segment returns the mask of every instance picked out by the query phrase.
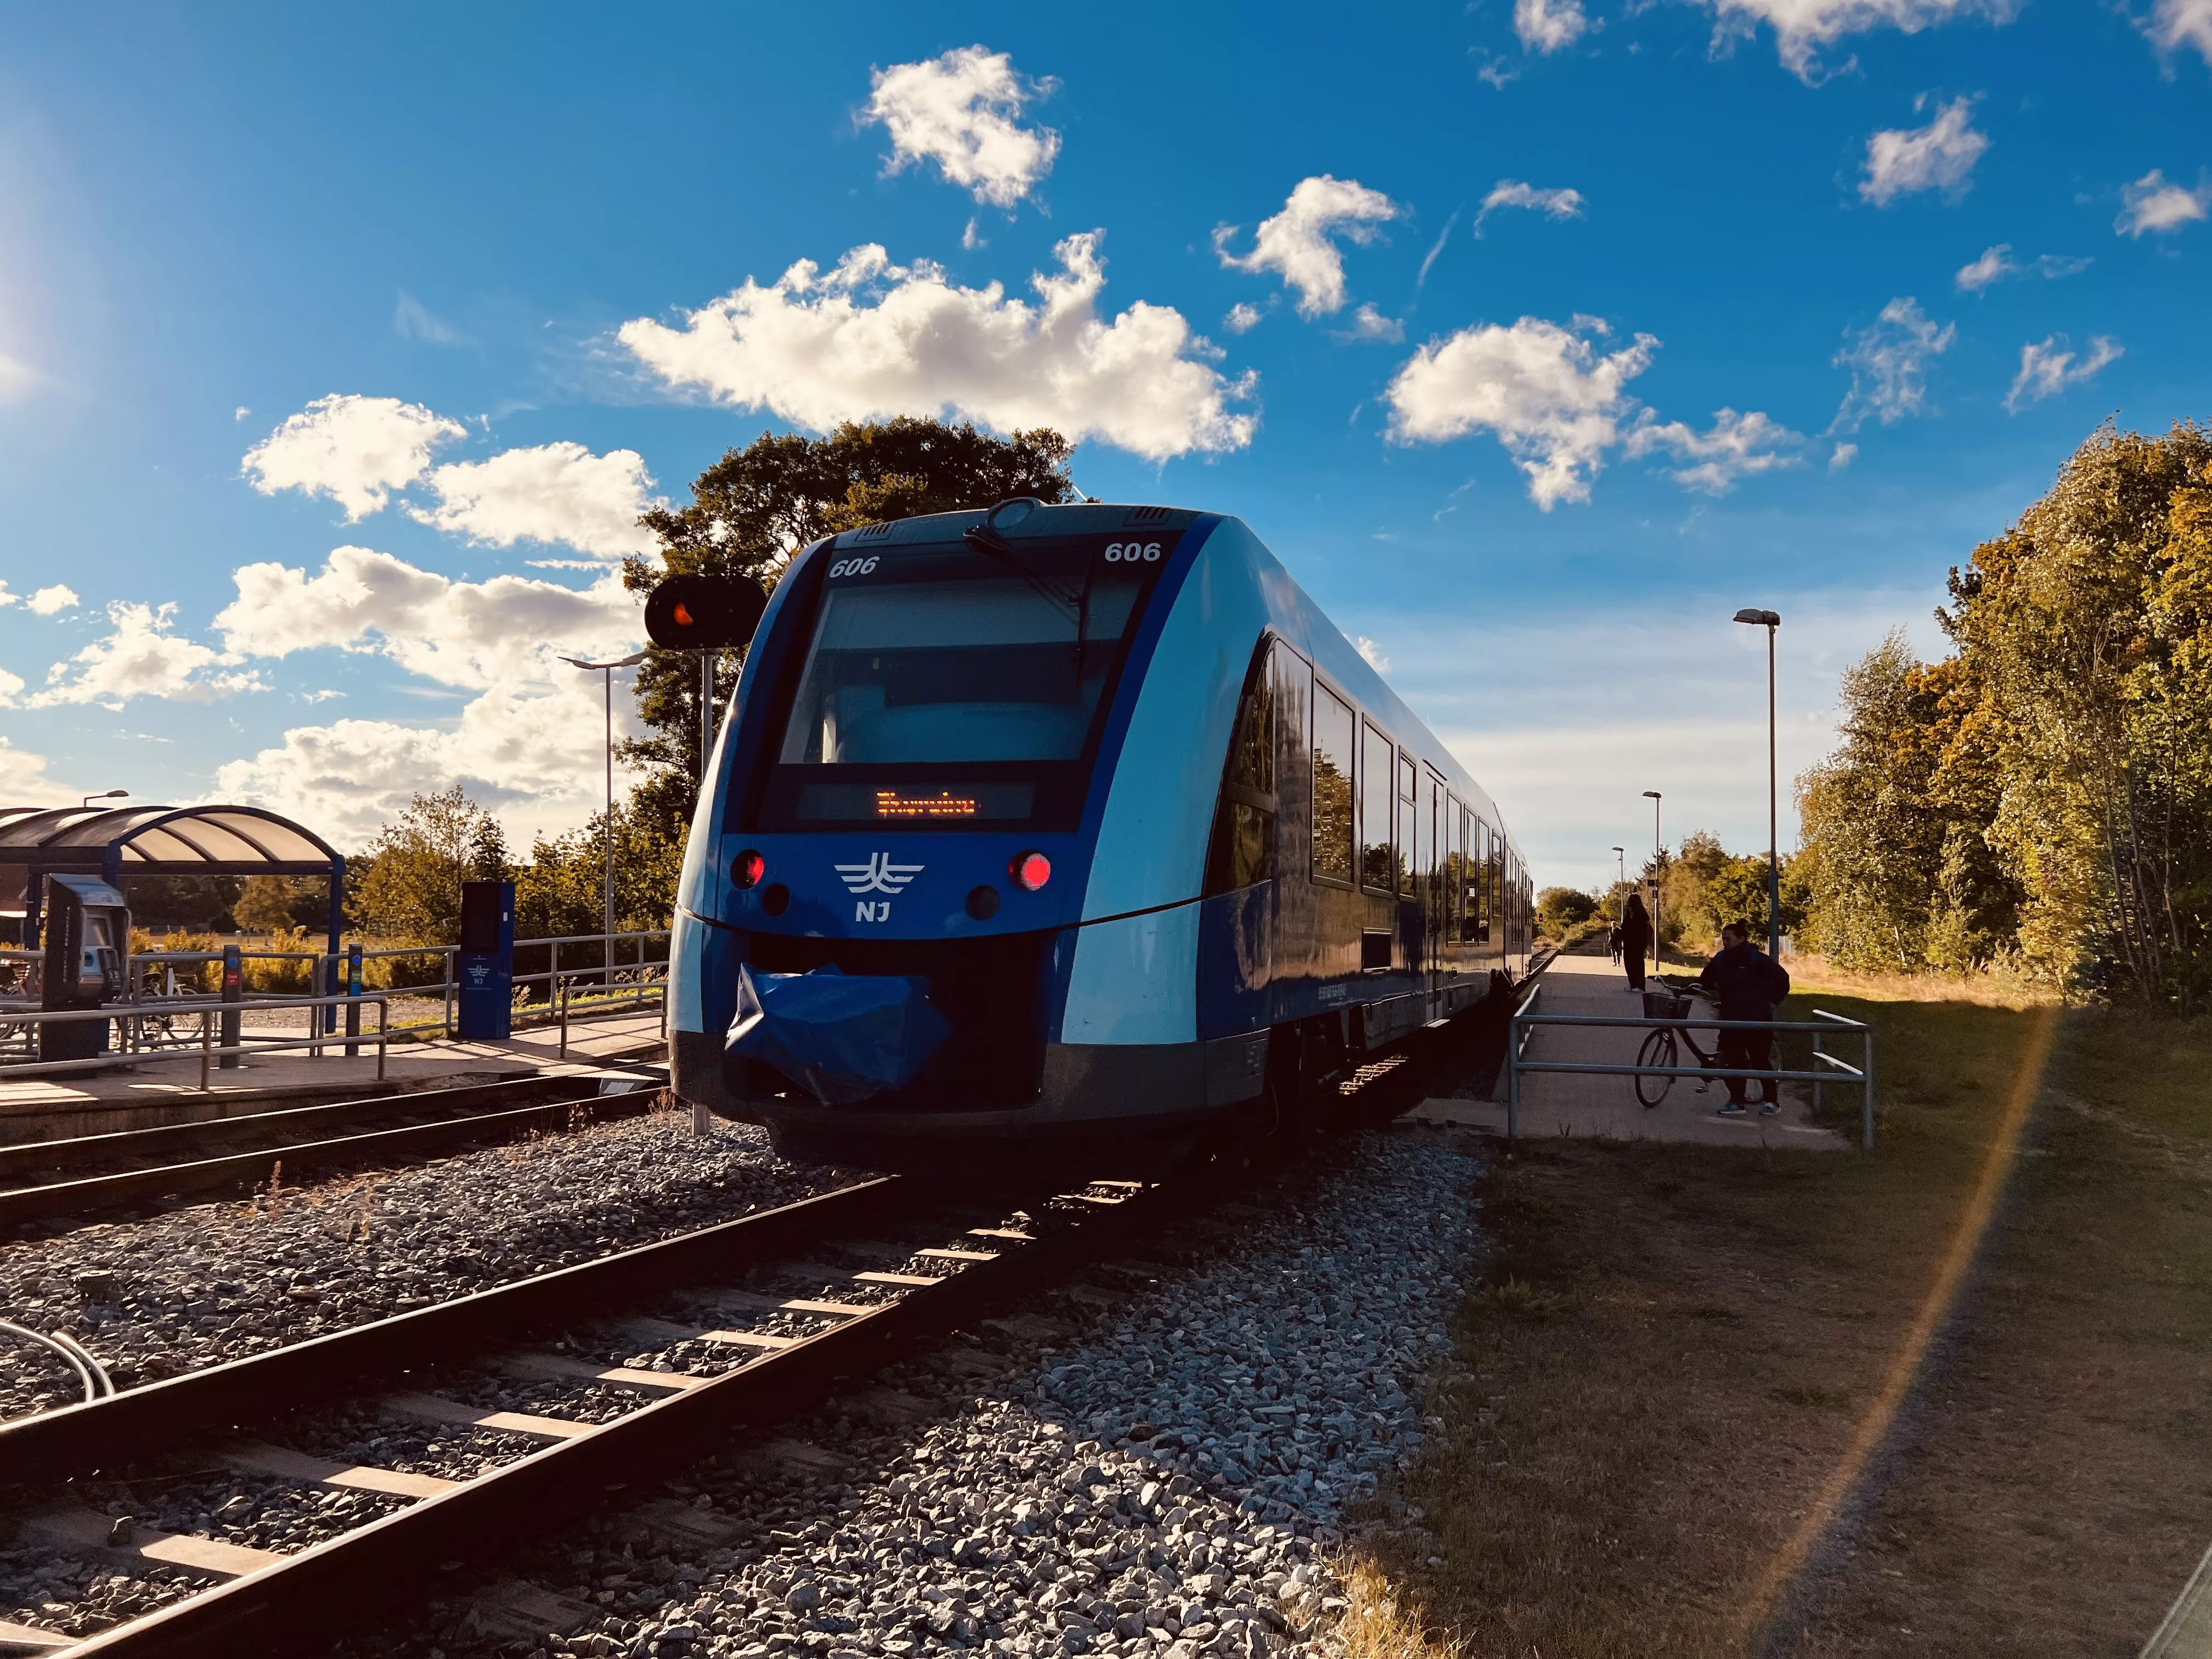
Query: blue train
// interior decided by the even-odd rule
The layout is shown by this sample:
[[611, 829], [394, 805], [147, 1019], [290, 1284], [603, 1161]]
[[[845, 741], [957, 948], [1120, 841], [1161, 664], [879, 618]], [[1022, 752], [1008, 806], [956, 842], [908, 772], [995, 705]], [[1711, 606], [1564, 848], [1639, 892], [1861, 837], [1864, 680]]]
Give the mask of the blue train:
[[[690, 832], [672, 947], [671, 1046], [675, 1092], [730, 1118], [766, 1124], [786, 1156], [890, 1169], [938, 1169], [1065, 1153], [1093, 1170], [1157, 1168], [1211, 1138], [1258, 1137], [1316, 1123], [1357, 1069], [1420, 1030], [1510, 988], [1532, 949], [1532, 885], [1499, 811], [1238, 519], [1159, 506], [1048, 505], [1024, 497], [975, 511], [880, 523], [812, 544], [792, 562], [762, 617]], [[858, 979], [836, 994], [927, 1002], [927, 1059], [909, 1078], [857, 1099], [731, 1030], [758, 1025], [763, 988], [828, 969]]]

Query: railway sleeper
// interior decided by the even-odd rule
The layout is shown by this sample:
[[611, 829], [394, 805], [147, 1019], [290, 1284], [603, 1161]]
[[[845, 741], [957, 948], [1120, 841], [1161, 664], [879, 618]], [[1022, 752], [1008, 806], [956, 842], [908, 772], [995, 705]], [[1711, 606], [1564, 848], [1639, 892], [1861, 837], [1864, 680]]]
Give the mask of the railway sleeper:
[[[970, 1229], [959, 1235], [1017, 1249], [879, 1244], [882, 1253], [945, 1268], [943, 1274], [762, 1261], [752, 1270], [829, 1287], [821, 1297], [772, 1297], [712, 1285], [714, 1251], [655, 1245], [588, 1267], [628, 1294], [678, 1295], [690, 1283], [696, 1299], [743, 1305], [734, 1310], [811, 1320], [809, 1335], [719, 1328], [605, 1311], [586, 1325], [651, 1348], [700, 1341], [738, 1350], [738, 1363], [713, 1376], [603, 1364], [537, 1348], [501, 1349], [498, 1340], [523, 1314], [470, 1322], [436, 1308], [384, 1323], [392, 1328], [421, 1322], [443, 1334], [433, 1350], [418, 1340], [376, 1355], [357, 1329], [331, 1352], [361, 1351], [360, 1372], [458, 1360], [511, 1375], [617, 1388], [649, 1396], [637, 1409], [601, 1423], [494, 1409], [430, 1392], [390, 1392], [369, 1402], [380, 1413], [433, 1425], [514, 1435], [542, 1445], [465, 1480], [331, 1462], [263, 1442], [227, 1443], [216, 1455], [224, 1466], [325, 1491], [374, 1493], [404, 1504], [368, 1524], [288, 1555], [206, 1538], [144, 1531], [123, 1540], [128, 1524], [81, 1507], [53, 1510], [29, 1522], [34, 1536], [124, 1565], [179, 1569], [221, 1581], [216, 1588], [76, 1644], [83, 1655], [226, 1653], [283, 1641], [284, 1632], [370, 1585], [387, 1598], [428, 1572], [448, 1570], [484, 1538], [557, 1523], [631, 1483], [680, 1468], [703, 1438], [800, 1408], [831, 1385], [964, 1323], [988, 1304], [1084, 1251], [1107, 1215], [1130, 1210], [1142, 1187], [1120, 1182], [1048, 1199], [1074, 1226], [1042, 1227], [1024, 1211], [1013, 1226]], [[520, 1585], [470, 1614], [485, 1632], [536, 1635], [590, 1613], [536, 1586]], [[462, 1301], [492, 1310], [504, 1294], [542, 1330], [561, 1320], [547, 1293], [557, 1282], [595, 1283], [593, 1274], [569, 1269]], [[844, 1467], [837, 1453], [798, 1441], [770, 1441], [752, 1455], [774, 1465], [817, 1474]], [[54, 1414], [82, 1425], [149, 1424], [145, 1401], [129, 1395]], [[214, 1371], [330, 1382], [334, 1373], [277, 1351]], [[219, 1422], [239, 1421], [242, 1400], [204, 1373], [155, 1387], [182, 1404], [221, 1393]], [[932, 1415], [928, 1402], [878, 1389], [857, 1397], [854, 1408], [894, 1423]], [[842, 1196], [855, 1214], [906, 1214], [898, 1183], [878, 1182]], [[763, 1239], [788, 1249], [794, 1212], [842, 1213], [837, 1205], [815, 1200], [764, 1218]], [[54, 1471], [56, 1424], [39, 1434], [0, 1431], [0, 1451], [27, 1445]], [[665, 1527], [720, 1529], [718, 1521], [680, 1504], [647, 1506]], [[305, 1403], [295, 1391], [247, 1388], [252, 1407], [270, 1414]], [[118, 1447], [60, 1425], [63, 1443], [81, 1442], [111, 1469]], [[839, 1283], [866, 1288], [869, 1302], [838, 1300]], [[640, 1260], [665, 1263], [665, 1273], [641, 1279]], [[707, 1231], [726, 1237], [744, 1222]]]

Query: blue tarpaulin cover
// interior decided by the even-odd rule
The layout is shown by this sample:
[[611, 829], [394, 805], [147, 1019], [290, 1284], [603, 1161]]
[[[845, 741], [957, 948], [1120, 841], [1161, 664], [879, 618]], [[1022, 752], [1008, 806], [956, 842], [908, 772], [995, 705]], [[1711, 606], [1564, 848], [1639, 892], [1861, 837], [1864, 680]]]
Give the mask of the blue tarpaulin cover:
[[910, 976], [844, 975], [832, 963], [803, 975], [759, 973], [741, 966], [735, 1016], [725, 1039], [725, 1060], [757, 1059], [775, 1066], [828, 1104], [850, 1103], [908, 1084], [939, 1051], [951, 1033], [951, 1025], [927, 1000], [927, 980]]

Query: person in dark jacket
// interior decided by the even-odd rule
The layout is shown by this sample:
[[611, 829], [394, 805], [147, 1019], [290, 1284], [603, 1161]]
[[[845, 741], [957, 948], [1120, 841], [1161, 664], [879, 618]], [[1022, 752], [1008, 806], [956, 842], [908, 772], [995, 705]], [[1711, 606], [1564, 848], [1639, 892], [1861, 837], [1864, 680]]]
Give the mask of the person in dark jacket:
[[1620, 927], [1616, 922], [1609, 930], [1607, 939], [1610, 962], [1614, 965], [1620, 965], [1623, 951], [1623, 937]]
[[[1772, 1021], [1779, 1004], [1788, 995], [1791, 983], [1785, 969], [1748, 941], [1748, 929], [1742, 922], [1731, 922], [1723, 929], [1723, 950], [1704, 968], [1699, 982], [1715, 1000], [1717, 1017], [1723, 1020]], [[1773, 1032], [1725, 1029], [1719, 1033], [1718, 1054], [1723, 1066], [1742, 1070], [1774, 1069]], [[1741, 1115], [1746, 1112], [1747, 1079], [1728, 1078], [1729, 1103], [1719, 1109], [1723, 1115]], [[1759, 1079], [1762, 1115], [1770, 1116], [1779, 1111], [1776, 1085], [1772, 1079]]]
[[1644, 988], [1646, 957], [1654, 941], [1650, 919], [1640, 893], [1632, 892], [1626, 902], [1620, 929], [1629, 990], [1639, 993]]

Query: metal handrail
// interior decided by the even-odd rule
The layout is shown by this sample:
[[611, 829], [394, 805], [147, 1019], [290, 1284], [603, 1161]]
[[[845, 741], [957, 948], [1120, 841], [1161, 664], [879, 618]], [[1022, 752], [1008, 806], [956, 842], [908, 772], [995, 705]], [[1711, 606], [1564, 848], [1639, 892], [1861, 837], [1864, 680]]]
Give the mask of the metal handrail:
[[[321, 1036], [242, 1038], [238, 1043], [219, 1044], [214, 1041], [214, 1022], [204, 1022], [199, 1046], [201, 1091], [211, 1092], [211, 1064], [216, 1059], [321, 1044]], [[388, 1002], [384, 993], [366, 993], [360, 996], [306, 996], [264, 1000], [255, 1006], [264, 1008], [273, 1005], [308, 1007], [374, 1005], [377, 1011], [377, 1080], [385, 1079], [388, 1042]], [[118, 1052], [87, 1060], [0, 1064], [0, 1080], [20, 1077], [54, 1075], [131, 1064], [127, 1054]], [[89, 1010], [29, 1011], [6, 1016], [11, 1024], [100, 1021], [121, 1023], [148, 1017], [144, 1012], [123, 1006]]]
[[[1808, 1021], [1750, 1021], [1693, 1017], [1675, 1018], [1532, 1013], [1537, 997], [1534, 992], [1512, 1015], [1509, 1027], [1507, 1138], [1517, 1138], [1521, 1074], [1525, 1072], [1571, 1073], [1593, 1075], [1655, 1076], [1808, 1083], [1813, 1085], [1814, 1111], [1823, 1109], [1826, 1086], [1844, 1081], [1835, 1074], [1839, 1071], [1859, 1083], [1863, 1091], [1862, 1148], [1871, 1151], [1876, 1144], [1875, 1073], [1876, 1033], [1870, 1024], [1820, 1009]], [[1772, 1033], [1802, 1031], [1813, 1033], [1814, 1069], [1799, 1072], [1776, 1068], [1739, 1068], [1709, 1066], [1666, 1067], [1589, 1062], [1528, 1061], [1522, 1058], [1533, 1028], [1539, 1025], [1647, 1029], [1749, 1030]], [[1821, 1049], [1821, 1038], [1842, 1033], [1857, 1033], [1863, 1042], [1862, 1066], [1855, 1067]]]

